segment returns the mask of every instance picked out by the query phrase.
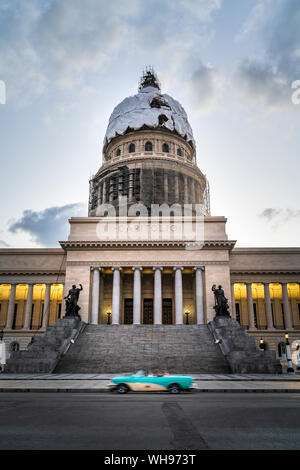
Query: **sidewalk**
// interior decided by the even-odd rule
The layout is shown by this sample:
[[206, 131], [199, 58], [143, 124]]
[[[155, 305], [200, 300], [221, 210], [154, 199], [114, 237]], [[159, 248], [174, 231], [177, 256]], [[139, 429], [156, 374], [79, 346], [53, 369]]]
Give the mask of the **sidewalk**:
[[[112, 377], [123, 375], [124, 374], [15, 374], [0, 374], [0, 392], [94, 392], [98, 393], [109, 392], [109, 386]], [[300, 393], [300, 374], [294, 374], [267, 375], [263, 374], [249, 374], [245, 375], [235, 374], [190, 374], [194, 379], [195, 388], [194, 393], [198, 392], [273, 392], [287, 392]]]

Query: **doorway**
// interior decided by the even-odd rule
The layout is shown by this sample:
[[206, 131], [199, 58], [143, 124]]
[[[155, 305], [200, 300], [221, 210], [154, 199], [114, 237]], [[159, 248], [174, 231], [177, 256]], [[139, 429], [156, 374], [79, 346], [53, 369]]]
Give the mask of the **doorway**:
[[143, 303], [143, 324], [153, 324], [153, 299], [149, 298], [144, 298]]
[[133, 299], [125, 299], [124, 302], [124, 324], [132, 324], [133, 322]]
[[165, 324], [169, 325], [173, 323], [172, 314], [172, 299], [163, 299], [162, 312], [162, 323]]

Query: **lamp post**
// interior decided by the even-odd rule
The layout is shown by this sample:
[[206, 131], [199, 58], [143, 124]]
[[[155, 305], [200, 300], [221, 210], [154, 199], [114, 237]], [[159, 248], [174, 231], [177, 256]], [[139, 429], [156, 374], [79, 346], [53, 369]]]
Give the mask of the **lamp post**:
[[110, 325], [111, 323], [110, 316], [111, 318], [111, 312], [107, 312], [107, 325]]
[[190, 312], [188, 311], [185, 312], [186, 318], [186, 324], [189, 324], [189, 316]]
[[298, 342], [296, 345], [297, 362], [297, 370], [300, 370], [300, 348]]
[[6, 355], [5, 342], [3, 342], [3, 339], [4, 333], [2, 329], [0, 331], [0, 372], [2, 372], [6, 363]]
[[261, 338], [259, 342], [259, 346], [260, 350], [265, 351], [265, 344], [263, 338]]
[[287, 332], [285, 333], [286, 345], [286, 351], [288, 364], [287, 373], [294, 373], [293, 365], [291, 356], [289, 340], [288, 341], [289, 336]]

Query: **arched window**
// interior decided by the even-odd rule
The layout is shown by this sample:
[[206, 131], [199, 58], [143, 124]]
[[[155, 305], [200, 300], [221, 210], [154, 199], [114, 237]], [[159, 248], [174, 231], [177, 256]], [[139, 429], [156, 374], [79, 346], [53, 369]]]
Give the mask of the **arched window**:
[[162, 151], [166, 153], [169, 153], [169, 145], [166, 143], [164, 143], [162, 147]]
[[135, 152], [135, 144], [131, 143], [129, 146], [129, 153], [131, 153]]
[[145, 151], [152, 151], [152, 144], [149, 140], [147, 143], [146, 141], [145, 147]]
[[117, 149], [116, 154], [116, 156], [120, 156], [121, 154], [121, 150], [119, 149]]
[[177, 150], [177, 154], [178, 156], [182, 156], [182, 152], [181, 148], [178, 148]]

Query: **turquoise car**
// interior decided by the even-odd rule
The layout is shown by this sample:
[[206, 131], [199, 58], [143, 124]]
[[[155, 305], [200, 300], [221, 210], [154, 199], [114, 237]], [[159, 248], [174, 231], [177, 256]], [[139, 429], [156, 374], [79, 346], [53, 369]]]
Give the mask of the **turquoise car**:
[[184, 391], [191, 390], [193, 387], [193, 377], [164, 374], [155, 374], [157, 375], [147, 374], [143, 371], [140, 371], [133, 375], [115, 377], [112, 379], [112, 383], [110, 387], [112, 391], [115, 390], [122, 395], [130, 391], [168, 391], [169, 393], [176, 394], [183, 390]]

